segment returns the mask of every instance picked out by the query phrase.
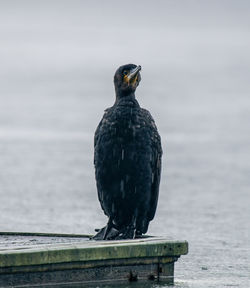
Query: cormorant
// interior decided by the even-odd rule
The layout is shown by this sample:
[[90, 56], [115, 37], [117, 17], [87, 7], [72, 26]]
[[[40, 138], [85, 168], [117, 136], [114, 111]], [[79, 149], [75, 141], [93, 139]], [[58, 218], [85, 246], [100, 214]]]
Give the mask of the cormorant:
[[135, 91], [141, 79], [140, 71], [142, 67], [132, 64], [128, 64], [118, 68], [114, 76], [114, 82], [116, 95], [116, 99], [113, 106], [105, 110], [104, 116], [99, 124], [95, 133], [94, 144], [94, 160], [96, 181], [99, 201], [104, 212], [109, 218], [107, 225], [99, 231], [93, 238], [97, 240], [106, 239], [132, 239], [147, 232], [149, 223], [154, 217], [158, 200], [161, 169], [161, 158], [162, 154], [161, 141], [154, 121], [150, 113], [146, 110], [140, 107], [135, 97]]

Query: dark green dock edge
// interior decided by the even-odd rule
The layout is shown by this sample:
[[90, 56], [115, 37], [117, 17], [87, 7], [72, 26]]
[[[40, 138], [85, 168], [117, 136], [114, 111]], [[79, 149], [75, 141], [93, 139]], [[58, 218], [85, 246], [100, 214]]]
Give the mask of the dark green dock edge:
[[80, 238], [74, 243], [64, 243], [24, 246], [20, 247], [0, 247], [0, 287], [6, 286], [25, 285], [31, 285], [29, 286], [39, 285], [65, 283], [88, 283], [98, 281], [129, 281], [136, 280], [140, 281], [151, 280], [165, 281], [172, 284], [174, 275], [174, 263], [180, 256], [188, 253], [188, 245], [187, 241], [180, 241], [170, 240], [163, 237], [148, 237], [131, 240], [109, 241], [90, 241], [88, 235], [37, 233], [26, 233], [4, 232], [0, 234], [1, 237], [21, 236], [24, 237], [57, 237]]

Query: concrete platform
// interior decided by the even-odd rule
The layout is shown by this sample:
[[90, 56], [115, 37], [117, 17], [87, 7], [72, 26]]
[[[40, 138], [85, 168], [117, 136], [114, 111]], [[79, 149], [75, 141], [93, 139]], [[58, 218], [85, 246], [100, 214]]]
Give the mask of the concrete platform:
[[73, 285], [84, 284], [90, 287], [90, 283], [103, 282], [146, 281], [163, 281], [169, 284], [173, 284], [174, 278], [174, 264], [180, 256], [188, 253], [188, 245], [187, 241], [180, 241], [172, 240], [162, 237], [145, 237], [138, 239], [130, 240], [108, 241], [99, 241], [89, 240], [90, 236], [86, 235], [53, 234], [35, 233], [12, 233], [2, 232], [0, 235], [0, 287], [52, 287], [73, 287]]

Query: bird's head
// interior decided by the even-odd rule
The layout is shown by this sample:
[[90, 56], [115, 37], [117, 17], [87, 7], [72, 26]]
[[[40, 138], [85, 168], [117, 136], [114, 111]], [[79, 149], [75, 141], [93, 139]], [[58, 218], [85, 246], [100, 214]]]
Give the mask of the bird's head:
[[134, 93], [141, 79], [140, 72], [141, 68], [140, 64], [139, 66], [132, 64], [128, 64], [122, 66], [118, 68], [114, 76], [114, 83], [117, 97], [122, 97], [127, 96]]

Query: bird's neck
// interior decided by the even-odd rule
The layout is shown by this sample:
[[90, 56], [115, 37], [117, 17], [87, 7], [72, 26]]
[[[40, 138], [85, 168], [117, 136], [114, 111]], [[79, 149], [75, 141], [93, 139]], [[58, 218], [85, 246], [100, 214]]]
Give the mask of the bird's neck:
[[135, 100], [135, 94], [136, 93], [132, 92], [128, 94], [121, 93], [117, 92], [116, 95], [116, 100], [115, 102], [117, 103], [121, 101], [128, 101]]

